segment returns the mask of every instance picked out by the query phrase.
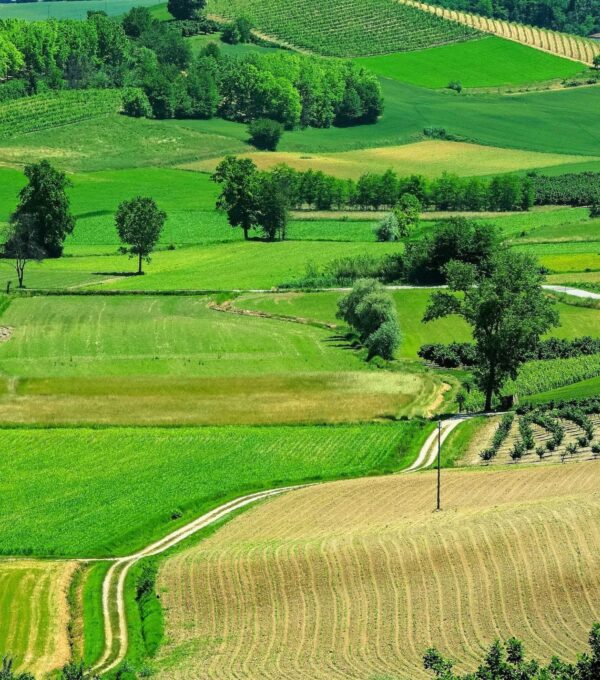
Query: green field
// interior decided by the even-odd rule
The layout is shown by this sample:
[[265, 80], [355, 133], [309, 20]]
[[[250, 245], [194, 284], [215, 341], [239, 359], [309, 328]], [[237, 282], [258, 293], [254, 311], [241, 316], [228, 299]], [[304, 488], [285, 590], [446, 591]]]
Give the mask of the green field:
[[43, 297], [16, 299], [2, 316], [2, 323], [14, 328], [11, 340], [0, 345], [0, 420], [5, 423], [208, 424], [353, 422], [424, 414], [436, 399], [441, 379], [412, 367], [402, 372], [370, 371], [361, 354], [333, 330], [261, 318], [244, 317], [210, 310], [208, 298], [179, 296], [147, 297]]
[[12, 454], [0, 460], [0, 552], [10, 554], [67, 555], [115, 555], [140, 547], [224, 501], [254, 490], [279, 486], [306, 480], [360, 475], [383, 470], [396, 470], [408, 465], [429, 428], [418, 420], [394, 424], [360, 426], [172, 429], [112, 428], [106, 429], [4, 430], [1, 438]]
[[582, 71], [582, 65], [509, 40], [491, 36], [480, 39], [410, 52], [406, 52], [356, 59], [358, 63], [384, 77], [429, 88], [445, 88], [452, 81], [461, 83], [464, 88], [474, 88], [524, 85], [536, 82], [570, 77]]
[[123, 14], [133, 7], [160, 5], [164, 0], [52, 0], [52, 1], [21, 3], [0, 4], [0, 19], [7, 18], [20, 18], [32, 21], [50, 18], [63, 19], [86, 19], [88, 11], [103, 11], [112, 16]]

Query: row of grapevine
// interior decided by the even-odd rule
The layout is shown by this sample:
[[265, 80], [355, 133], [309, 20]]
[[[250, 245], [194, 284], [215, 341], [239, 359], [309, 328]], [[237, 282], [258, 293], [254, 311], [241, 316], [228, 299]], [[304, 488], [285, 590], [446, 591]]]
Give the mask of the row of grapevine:
[[428, 4], [417, 0], [395, 0], [396, 2], [428, 12], [434, 15], [475, 29], [482, 32], [492, 34], [530, 46], [569, 59], [591, 65], [595, 56], [600, 53], [600, 43], [583, 37], [550, 30], [487, 17]]
[[342, 57], [364, 56], [414, 50], [471, 39], [481, 34], [472, 28], [416, 8], [386, 0], [272, 0], [211, 0], [207, 8], [211, 15], [231, 19], [241, 16], [247, 16], [259, 30], [281, 41], [309, 51], [329, 56]]
[[0, 105], [0, 140], [9, 138], [14, 136], [57, 127], [108, 114], [117, 112], [121, 109], [122, 91], [118, 90], [67, 90], [56, 91], [10, 101]]

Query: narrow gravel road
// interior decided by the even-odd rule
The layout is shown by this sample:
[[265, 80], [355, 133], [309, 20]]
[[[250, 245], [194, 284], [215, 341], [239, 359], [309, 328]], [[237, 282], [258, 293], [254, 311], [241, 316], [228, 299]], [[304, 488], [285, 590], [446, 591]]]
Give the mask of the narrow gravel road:
[[[92, 669], [95, 674], [107, 673], [117, 667], [126, 656], [128, 644], [128, 635], [124, 596], [126, 578], [131, 567], [143, 558], [160, 554], [192, 536], [204, 528], [240, 509], [267, 498], [308, 486], [310, 485], [297, 485], [264, 491], [244, 496], [224, 504], [205, 514], [139, 551], [130, 555], [110, 560], [80, 560], [84, 562], [111, 561], [112, 565], [105, 576], [102, 589], [102, 604], [104, 620], [105, 644], [102, 656]], [[403, 473], [409, 473], [430, 467], [436, 460], [438, 431], [437, 427], [425, 442], [413, 464]], [[441, 440], [442, 444], [458, 425], [473, 416], [458, 416], [441, 421]]]

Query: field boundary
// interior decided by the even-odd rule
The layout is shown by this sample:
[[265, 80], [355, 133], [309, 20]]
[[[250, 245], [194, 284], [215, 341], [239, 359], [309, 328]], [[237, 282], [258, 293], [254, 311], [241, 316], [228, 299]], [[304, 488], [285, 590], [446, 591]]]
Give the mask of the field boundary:
[[490, 18], [480, 15], [429, 4], [418, 0], [394, 0], [395, 2], [416, 8], [454, 22], [471, 27], [485, 34], [490, 34], [528, 46], [538, 50], [591, 66], [595, 55], [600, 54], [600, 43], [583, 37], [503, 20]]

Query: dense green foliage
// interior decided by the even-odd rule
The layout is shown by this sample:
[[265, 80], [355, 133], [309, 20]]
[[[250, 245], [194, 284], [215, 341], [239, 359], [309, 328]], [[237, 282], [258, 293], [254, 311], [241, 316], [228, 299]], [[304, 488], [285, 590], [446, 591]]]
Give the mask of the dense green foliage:
[[542, 278], [535, 262], [529, 257], [503, 250], [491, 260], [487, 269], [478, 269], [472, 264], [453, 260], [446, 268], [450, 292], [434, 292], [423, 321], [432, 320], [455, 314], [461, 316], [472, 328], [477, 357], [474, 373], [479, 387], [485, 395], [485, 408], [488, 412], [492, 407], [493, 396], [498, 394], [509, 378], [515, 379], [519, 368], [526, 359], [527, 351], [538, 343], [540, 337], [551, 328], [558, 325], [558, 314], [551, 300], [546, 297], [541, 287]]
[[209, 0], [208, 11], [231, 19], [243, 15], [249, 17], [260, 30], [296, 45], [329, 56], [362, 56], [423, 48], [468, 39], [478, 35], [473, 29], [440, 18], [431, 14], [387, 0], [307, 0], [303, 2], [279, 0]]
[[257, 148], [262, 150], [275, 151], [278, 145], [284, 129], [282, 124], [277, 121], [269, 119], [258, 119], [249, 124], [249, 128], [250, 142]]
[[132, 257], [138, 257], [138, 274], [142, 274], [142, 260], [150, 261], [150, 255], [154, 249], [160, 237], [167, 216], [165, 212], [160, 210], [152, 198], [140, 196], [120, 204], [115, 217], [117, 231], [122, 242], [125, 246], [122, 250]]
[[587, 36], [600, 30], [600, 3], [596, 0], [580, 0], [576, 2], [570, 2], [566, 0], [540, 0], [534, 3], [527, 0], [432, 0], [432, 4], [440, 5], [449, 8], [463, 10], [485, 16], [503, 19], [528, 25]]
[[148, 559], [134, 566], [136, 586], [135, 591], [135, 600], [138, 608], [141, 626], [141, 632], [147, 656], [154, 657], [163, 639], [164, 632], [163, 611], [156, 589], [156, 577], [158, 569], [156, 560]]
[[508, 639], [503, 646], [498, 640], [492, 644], [483, 661], [476, 672], [458, 675], [454, 673], [452, 661], [445, 660], [435, 648], [430, 648], [424, 655], [424, 669], [431, 671], [437, 680], [589, 680], [600, 677], [600, 624], [594, 624], [589, 636], [590, 651], [581, 655], [575, 663], [565, 663], [554, 657], [546, 667], [534, 660], [526, 660], [523, 643], [515, 638]]
[[338, 301], [338, 318], [342, 319], [356, 331], [360, 340], [367, 348], [369, 352], [368, 358], [379, 356], [387, 360], [392, 360], [401, 342], [401, 334], [394, 300], [382, 287], [377, 281], [368, 279], [359, 279], [355, 284], [350, 292]]
[[[399, 469], [409, 464], [428, 427], [423, 422], [415, 421], [386, 425], [311, 427], [150, 428], [68, 429], [18, 429], [2, 431], [3, 441], [13, 454], [0, 460], [0, 552], [7, 554], [105, 555], [123, 552], [142, 545], [228, 499], [256, 490], [313, 479], [325, 479]], [[182, 514], [179, 520], [170, 519], [177, 508]], [[85, 488], [87, 493], [72, 493], [73, 488]], [[19, 478], [18, 486], [11, 481]]]
[[600, 173], [587, 172], [576, 174], [564, 174], [556, 176], [536, 175], [531, 177], [535, 194], [536, 203], [543, 204], [570, 205], [574, 206], [589, 205], [600, 200]]

